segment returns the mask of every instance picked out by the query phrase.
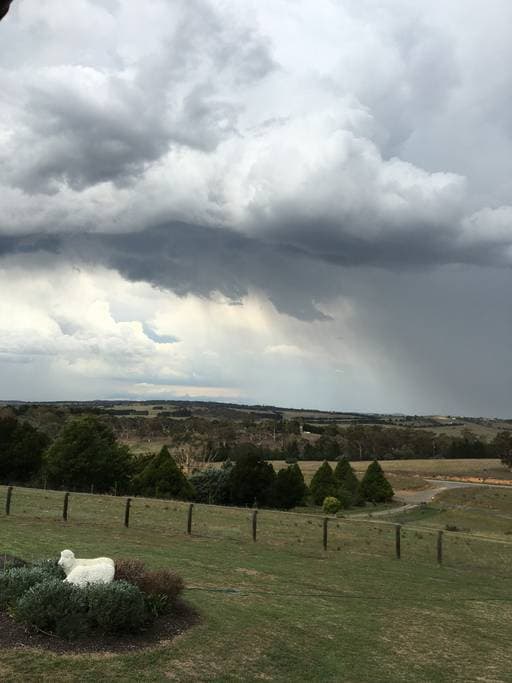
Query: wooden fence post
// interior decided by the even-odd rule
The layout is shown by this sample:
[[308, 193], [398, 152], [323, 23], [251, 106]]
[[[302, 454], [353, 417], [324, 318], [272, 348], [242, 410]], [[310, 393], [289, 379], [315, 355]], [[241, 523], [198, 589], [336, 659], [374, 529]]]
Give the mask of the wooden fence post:
[[187, 522], [187, 532], [190, 536], [192, 532], [192, 517], [194, 505], [192, 502], [190, 505], [189, 503]]
[[124, 525], [127, 529], [129, 526], [130, 510], [131, 502], [131, 498], [127, 498], [126, 500], [125, 513], [124, 521]]
[[442, 565], [443, 559], [443, 531], [440, 530], [438, 533], [437, 540], [437, 561], [439, 565]]
[[396, 526], [395, 524], [395, 543], [396, 559], [401, 559], [401, 525], [397, 524]]
[[5, 513], [7, 516], [10, 515], [11, 502], [12, 496], [12, 492], [13, 488], [14, 487], [10, 486], [7, 489], [6, 499], [5, 508]]
[[323, 548], [325, 552], [327, 550], [328, 534], [328, 519], [326, 516], [323, 520]]
[[253, 542], [256, 542], [257, 538], [257, 520], [258, 510], [254, 510], [252, 514], [252, 536]]
[[68, 512], [69, 492], [66, 492], [64, 498], [63, 507], [63, 511], [62, 516], [64, 521], [68, 521]]

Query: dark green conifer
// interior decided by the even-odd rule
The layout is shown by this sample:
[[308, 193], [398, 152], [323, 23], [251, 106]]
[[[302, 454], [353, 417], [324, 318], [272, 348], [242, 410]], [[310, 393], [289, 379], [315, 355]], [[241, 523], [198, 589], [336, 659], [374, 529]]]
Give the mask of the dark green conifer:
[[316, 505], [322, 505], [325, 498], [329, 496], [337, 497], [337, 485], [332, 468], [328, 462], [324, 461], [313, 477], [310, 486], [310, 491], [313, 503]]
[[306, 494], [307, 490], [302, 472], [300, 468], [297, 464], [293, 464], [285, 468], [280, 470], [277, 475], [274, 487], [273, 503], [277, 508], [284, 509], [290, 509], [301, 504]]
[[357, 505], [361, 503], [362, 499], [359, 491], [360, 485], [359, 481], [349, 461], [345, 456], [337, 464], [334, 473], [334, 477], [338, 485], [340, 494], [338, 497], [343, 503], [347, 500], [348, 504], [343, 504], [344, 507], [349, 507], [352, 505]]
[[385, 477], [382, 468], [376, 459], [369, 466], [361, 482], [360, 489], [361, 494], [365, 500], [373, 503], [386, 502], [390, 501], [394, 497], [394, 492], [392, 486]]
[[182, 499], [187, 500], [193, 498], [194, 491], [192, 486], [178, 466], [168, 449], [167, 446], [163, 446], [159, 453], [150, 457], [139, 474], [134, 479], [134, 491], [140, 495]]

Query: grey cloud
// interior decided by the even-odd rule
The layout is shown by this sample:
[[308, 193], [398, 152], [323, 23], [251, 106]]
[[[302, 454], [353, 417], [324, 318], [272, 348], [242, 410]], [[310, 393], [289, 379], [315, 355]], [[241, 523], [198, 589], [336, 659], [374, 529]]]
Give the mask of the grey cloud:
[[177, 337], [168, 335], [163, 335], [157, 334], [147, 323], [143, 323], [143, 328], [144, 334], [151, 340], [158, 344], [171, 344], [176, 343], [180, 340]]
[[512, 319], [509, 313], [509, 293], [512, 287], [512, 269], [452, 265], [420, 271], [395, 273], [369, 268], [356, 269], [344, 283], [344, 295], [357, 301], [357, 324], [362, 344], [366, 346], [368, 355], [375, 359], [375, 365], [388, 365], [387, 376], [382, 375], [381, 380], [392, 386], [405, 385], [404, 393], [408, 395], [408, 406], [419, 412], [510, 417], [512, 413], [510, 394], [512, 375], [510, 363], [510, 339], [512, 335]]
[[216, 291], [236, 304], [253, 288], [266, 294], [278, 310], [304, 320], [319, 320], [327, 318], [314, 304], [327, 297], [335, 297], [338, 290], [337, 278], [333, 278], [334, 266], [325, 265], [318, 273], [318, 262], [293, 248], [266, 243], [223, 230], [203, 226], [174, 223], [154, 227], [141, 232], [116, 235], [101, 234], [16, 237], [3, 238], [0, 242], [0, 254], [46, 254], [51, 258], [85, 264], [102, 265], [116, 270], [129, 280], [148, 282], [159, 288], [171, 290], [179, 295], [194, 294], [206, 298]]
[[146, 108], [144, 93], [133, 91], [117, 79], [110, 79], [107, 106], [88, 101], [74, 88], [67, 84], [59, 83], [31, 89], [27, 104], [30, 115], [28, 131], [18, 142], [21, 151], [19, 156], [10, 163], [11, 169], [8, 173], [11, 183], [29, 192], [58, 192], [60, 182], [64, 183], [76, 190], [81, 190], [90, 185], [106, 181], [125, 182], [142, 171], [145, 164], [158, 158], [165, 150], [168, 144], [168, 133], [156, 113]]
[[[503, 251], [492, 242], [488, 245], [469, 245], [463, 248], [442, 232], [436, 236], [419, 225], [405, 235], [385, 233], [380, 239], [365, 240], [361, 238], [339, 235], [328, 226], [293, 225], [296, 244], [250, 238], [222, 229], [179, 223], [170, 223], [152, 227], [140, 232], [112, 235], [105, 234], [36, 236], [21, 238], [1, 238], [0, 252], [14, 254], [44, 252], [75, 263], [101, 264], [118, 271], [128, 280], [149, 282], [157, 287], [174, 291], [181, 296], [188, 294], [209, 297], [215, 290], [236, 303], [253, 288], [265, 293], [278, 310], [303, 320], [319, 320], [327, 318], [316, 305], [344, 293], [352, 280], [358, 280], [357, 272], [362, 268], [375, 267], [383, 272], [425, 272], [439, 265], [462, 264], [489, 267], [504, 264]], [[290, 234], [289, 230], [283, 230], [283, 238]]]
[[242, 107], [235, 89], [262, 78], [274, 68], [269, 45], [252, 30], [226, 27], [210, 4], [201, 0], [178, 4], [181, 10], [177, 24], [169, 30], [169, 38], [134, 67], [124, 62], [113, 69], [109, 55], [105, 63], [86, 67], [71, 62], [64, 70], [35, 65], [31, 71], [24, 70], [10, 75], [11, 102], [20, 97], [23, 107], [20, 112], [13, 104], [14, 113], [20, 120], [15, 136], [3, 153], [3, 181], [31, 193], [58, 193], [63, 183], [78, 191], [105, 181], [125, 185], [141, 175], [147, 166], [164, 156], [172, 145], [182, 145], [212, 152], [222, 140], [236, 132], [237, 119]]
[[215, 290], [234, 302], [238, 301], [254, 288], [266, 294], [278, 310], [304, 320], [324, 319], [325, 315], [314, 304], [327, 296], [335, 296], [338, 288], [337, 278], [331, 279], [329, 266], [319, 275], [317, 262], [301, 254], [296, 250], [263, 242], [223, 230], [196, 225], [176, 223], [154, 227], [141, 233], [118, 236], [89, 236], [85, 242], [80, 242], [79, 252], [94, 262], [101, 262], [117, 270], [129, 280], [149, 282], [160, 288], [170, 289], [180, 295], [193, 294], [208, 298]]

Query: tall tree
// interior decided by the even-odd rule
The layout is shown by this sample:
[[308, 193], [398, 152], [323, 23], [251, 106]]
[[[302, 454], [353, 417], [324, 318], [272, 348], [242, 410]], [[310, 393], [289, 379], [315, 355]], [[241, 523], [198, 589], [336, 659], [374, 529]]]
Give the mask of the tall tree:
[[278, 471], [275, 483], [273, 494], [273, 504], [277, 507], [283, 509], [290, 509], [302, 503], [306, 494], [307, 490], [302, 472], [300, 468], [297, 464], [293, 464], [285, 468]]
[[346, 457], [343, 457], [337, 464], [334, 473], [334, 477], [340, 489], [348, 494], [352, 504], [357, 504], [360, 500], [359, 488], [360, 486], [359, 481], [350, 463]]
[[259, 453], [248, 453], [239, 458], [231, 471], [230, 478], [230, 493], [232, 502], [236, 505], [247, 506], [257, 505], [262, 506], [268, 505], [271, 501], [273, 490], [273, 486], [276, 476], [273, 466], [271, 464], [264, 461]]
[[360, 490], [361, 494], [365, 500], [375, 503], [382, 502], [388, 502], [393, 498], [394, 492], [391, 485], [385, 477], [382, 469], [378, 461], [374, 460], [368, 467], [360, 485]]
[[194, 489], [172, 456], [167, 446], [163, 446], [158, 454], [149, 456], [144, 463], [140, 472], [134, 477], [133, 484], [134, 492], [140, 495], [157, 497], [174, 498], [186, 500], [192, 499], [194, 495]]
[[39, 472], [42, 464], [43, 454], [50, 441], [47, 436], [26, 422], [22, 422], [8, 415], [0, 419], [0, 481], [7, 483], [26, 483], [32, 480]]
[[89, 490], [92, 486], [96, 492], [108, 492], [115, 488], [119, 491], [126, 491], [132, 470], [132, 457], [128, 447], [118, 443], [111, 428], [93, 415], [69, 421], [47, 452], [45, 458], [45, 469], [50, 485], [78, 490]]
[[491, 443], [491, 450], [496, 457], [501, 459], [501, 462], [505, 465], [510, 468], [512, 467], [512, 433], [505, 429], [497, 434]]
[[336, 497], [337, 491], [337, 485], [332, 468], [328, 462], [324, 461], [312, 478], [310, 486], [310, 491], [313, 502], [316, 505], [322, 505], [325, 498], [329, 496], [333, 496]]

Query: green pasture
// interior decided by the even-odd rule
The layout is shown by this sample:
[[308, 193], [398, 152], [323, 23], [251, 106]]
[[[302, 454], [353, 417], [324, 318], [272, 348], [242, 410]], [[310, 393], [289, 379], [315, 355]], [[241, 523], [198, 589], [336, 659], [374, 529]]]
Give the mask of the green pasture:
[[512, 547], [505, 534], [491, 541], [468, 534], [445, 533], [444, 566], [436, 565], [437, 524], [429, 528], [420, 518], [405, 520], [401, 533], [401, 560], [395, 559], [395, 526], [375, 519], [330, 518], [328, 525], [328, 550], [322, 550], [323, 519], [319, 516], [259, 510], [257, 543], [251, 540], [252, 511], [194, 505], [192, 535], [186, 533], [188, 504], [136, 498], [132, 503], [129, 529], [123, 526], [125, 499], [72, 493], [67, 523], [61, 519], [63, 493], [14, 488], [10, 517], [3, 514], [6, 487], [0, 487], [0, 551], [31, 559], [57, 556], [62, 548], [70, 548], [80, 556], [106, 555], [144, 559], [150, 567], [171, 567], [183, 575], [187, 584], [186, 599], [200, 611], [201, 623], [174, 640], [140, 652], [118, 654], [58, 655], [22, 647], [0, 650], [0, 680], [5, 681], [212, 681], [340, 681], [357, 683], [511, 681], [512, 657], [507, 640], [512, 624]]
[[[482, 487], [473, 486], [449, 489], [438, 495], [431, 504], [393, 515], [394, 521], [420, 528], [437, 529], [455, 528], [459, 534], [469, 534], [475, 537], [488, 538], [501, 542], [512, 542], [512, 490], [498, 487]], [[455, 539], [453, 531], [450, 538]]]

